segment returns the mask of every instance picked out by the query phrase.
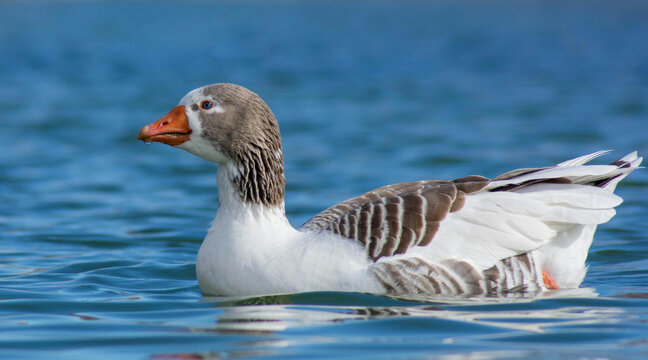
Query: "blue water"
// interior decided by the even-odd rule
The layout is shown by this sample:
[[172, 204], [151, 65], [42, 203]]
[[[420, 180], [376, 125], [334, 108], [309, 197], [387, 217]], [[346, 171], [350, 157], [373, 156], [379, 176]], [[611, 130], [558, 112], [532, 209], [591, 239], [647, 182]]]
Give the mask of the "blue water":
[[214, 82], [235, 82], [260, 93], [277, 115], [282, 131], [288, 183], [286, 205], [289, 219], [295, 227], [332, 204], [384, 184], [421, 179], [449, 179], [471, 174], [495, 175], [514, 168], [547, 165], [600, 149], [615, 149], [606, 162], [633, 150], [648, 156], [648, 6], [644, 1], [530, 2], [499, 1], [371, 2], [188, 2], [2, 1], [0, 9], [0, 359], [53, 359], [390, 358], [490, 359], [495, 358], [648, 358], [648, 170], [635, 171], [616, 191], [626, 199], [613, 220], [599, 228], [589, 255], [589, 272], [581, 292], [558, 292], [552, 297], [514, 301], [414, 302], [355, 293], [313, 293], [243, 299], [202, 297], [194, 277], [195, 256], [216, 209], [215, 166], [185, 152], [158, 144], [147, 146], [134, 140], [140, 127], [161, 117], [190, 89]]

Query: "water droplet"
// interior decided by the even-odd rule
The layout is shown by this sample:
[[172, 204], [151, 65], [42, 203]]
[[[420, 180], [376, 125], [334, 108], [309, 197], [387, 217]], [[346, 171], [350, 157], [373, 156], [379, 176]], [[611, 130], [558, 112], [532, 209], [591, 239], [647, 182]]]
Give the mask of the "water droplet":
[[150, 145], [153, 143], [151, 142], [145, 142], [145, 145]]

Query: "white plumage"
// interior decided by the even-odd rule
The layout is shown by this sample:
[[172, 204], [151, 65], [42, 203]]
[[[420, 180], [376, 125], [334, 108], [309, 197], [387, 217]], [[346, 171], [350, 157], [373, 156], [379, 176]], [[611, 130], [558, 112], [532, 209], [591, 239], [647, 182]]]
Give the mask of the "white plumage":
[[299, 229], [294, 229], [285, 218], [283, 195], [284, 190], [283, 157], [277, 123], [272, 113], [258, 96], [247, 89], [231, 84], [216, 84], [191, 91], [167, 116], [141, 130], [138, 138], [147, 141], [158, 141], [179, 147], [211, 161], [220, 163], [217, 179], [220, 196], [219, 209], [197, 256], [197, 276], [202, 292], [212, 295], [256, 295], [325, 290], [354, 291], [410, 296], [447, 295], [498, 295], [578, 287], [586, 273], [585, 260], [597, 225], [608, 221], [615, 213], [614, 207], [623, 201], [612, 193], [618, 182], [639, 166], [642, 160], [635, 151], [608, 165], [584, 165], [608, 151], [600, 151], [542, 169], [522, 169], [504, 174], [492, 180], [476, 176], [449, 181], [423, 181], [383, 187], [336, 205], [317, 215]]

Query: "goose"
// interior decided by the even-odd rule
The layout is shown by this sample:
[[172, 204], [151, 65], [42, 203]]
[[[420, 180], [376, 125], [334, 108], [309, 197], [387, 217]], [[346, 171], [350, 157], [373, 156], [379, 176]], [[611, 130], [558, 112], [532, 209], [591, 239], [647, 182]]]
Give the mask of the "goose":
[[197, 254], [196, 275], [202, 294], [218, 296], [247, 296], [322, 291], [346, 291], [399, 296], [505, 296], [509, 294], [539, 293], [579, 287], [586, 273], [585, 261], [597, 226], [611, 219], [622, 199], [613, 193], [618, 182], [639, 166], [642, 160], [635, 151], [607, 165], [584, 165], [609, 151], [600, 151], [547, 167], [517, 169], [492, 178], [474, 175], [451, 180], [424, 180], [383, 186], [325, 209], [296, 230], [287, 220], [284, 207], [285, 183], [281, 138], [277, 120], [267, 104], [255, 93], [239, 85], [220, 83], [198, 88], [187, 93], [170, 112], [157, 121], [141, 128], [137, 138], [147, 143], [158, 142], [182, 149], [218, 165], [216, 178], [219, 195], [218, 211]]

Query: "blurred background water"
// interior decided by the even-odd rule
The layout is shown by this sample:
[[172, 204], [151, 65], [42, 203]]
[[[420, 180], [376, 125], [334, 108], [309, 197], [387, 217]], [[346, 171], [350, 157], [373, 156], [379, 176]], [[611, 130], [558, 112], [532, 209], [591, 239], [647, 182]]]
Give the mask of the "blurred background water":
[[648, 4], [644, 1], [488, 1], [427, 1], [148, 2], [48, 1], [0, 1], [0, 358], [186, 359], [255, 358], [430, 358], [453, 359], [527, 358], [648, 358], [648, 172], [636, 171], [616, 191], [626, 199], [613, 220], [599, 228], [588, 259], [589, 271], [581, 292], [562, 292], [538, 299], [491, 302], [413, 302], [354, 293], [315, 293], [246, 299], [202, 298], [195, 279], [195, 256], [217, 207], [216, 166], [185, 152], [156, 144], [148, 147], [134, 139], [140, 127], [162, 117], [188, 90], [214, 82], [235, 82], [258, 92], [277, 114], [282, 131], [288, 183], [286, 205], [289, 219], [295, 227], [334, 203], [385, 184], [422, 179], [451, 179], [470, 174], [493, 176], [514, 168], [548, 165], [601, 149], [617, 150], [605, 162], [636, 149], [645, 157], [648, 150]]

